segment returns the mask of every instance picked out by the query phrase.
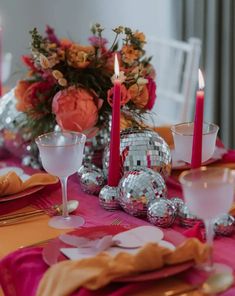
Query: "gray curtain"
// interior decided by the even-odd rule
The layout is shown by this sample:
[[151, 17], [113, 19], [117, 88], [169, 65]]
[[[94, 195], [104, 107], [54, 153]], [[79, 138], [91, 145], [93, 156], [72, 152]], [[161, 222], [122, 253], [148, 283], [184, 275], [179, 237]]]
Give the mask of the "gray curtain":
[[219, 135], [224, 143], [229, 148], [235, 148], [235, 0], [177, 0], [173, 2], [178, 13], [178, 37], [183, 40], [188, 40], [189, 37], [194, 36], [202, 39], [202, 46], [201, 67], [205, 74], [206, 86], [205, 90], [206, 94], [205, 99], [205, 120], [219, 124], [220, 130]]

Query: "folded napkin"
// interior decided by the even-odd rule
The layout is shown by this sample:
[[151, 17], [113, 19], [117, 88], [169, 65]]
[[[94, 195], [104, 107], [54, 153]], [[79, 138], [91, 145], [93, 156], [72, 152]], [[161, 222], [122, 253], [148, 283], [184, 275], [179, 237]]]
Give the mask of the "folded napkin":
[[36, 295], [39, 296], [62, 296], [69, 295], [82, 286], [91, 290], [95, 290], [105, 286], [117, 278], [133, 275], [148, 271], [159, 269], [166, 265], [181, 263], [188, 261], [193, 260], [197, 263], [205, 262], [208, 257], [210, 250], [208, 246], [193, 238], [187, 240], [173, 251], [159, 245], [152, 243], [148, 243], [135, 254], [130, 254], [125, 252], [121, 252], [113, 257], [107, 253], [103, 252], [94, 257], [89, 258], [76, 261], [69, 261], [69, 260], [58, 263], [49, 268], [41, 280]]
[[35, 174], [30, 177], [26, 181], [22, 181], [20, 177], [14, 172], [10, 172], [5, 175], [1, 176], [0, 177], [0, 197], [3, 196], [14, 194], [24, 191], [24, 190], [35, 186], [42, 185], [46, 185], [53, 184], [58, 182], [58, 178], [54, 176], [50, 175], [46, 173], [39, 173]]

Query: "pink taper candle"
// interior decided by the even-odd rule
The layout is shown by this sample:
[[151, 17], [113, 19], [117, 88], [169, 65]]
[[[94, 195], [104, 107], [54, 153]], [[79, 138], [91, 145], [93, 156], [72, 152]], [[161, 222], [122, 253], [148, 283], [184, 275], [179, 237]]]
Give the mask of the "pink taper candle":
[[193, 142], [192, 146], [192, 150], [191, 167], [192, 168], [194, 169], [200, 167], [202, 162], [202, 149], [203, 129], [203, 123], [204, 103], [204, 80], [201, 72], [199, 69], [199, 90], [197, 91], [196, 98], [196, 104], [194, 122]]
[[115, 72], [114, 91], [113, 95], [112, 114], [111, 136], [110, 143], [110, 156], [109, 160], [108, 181], [108, 185], [111, 186], [115, 187], [118, 185], [120, 178], [120, 111], [121, 89], [121, 84], [118, 78], [119, 74], [119, 66], [117, 56], [115, 53], [115, 68], [114, 66]]

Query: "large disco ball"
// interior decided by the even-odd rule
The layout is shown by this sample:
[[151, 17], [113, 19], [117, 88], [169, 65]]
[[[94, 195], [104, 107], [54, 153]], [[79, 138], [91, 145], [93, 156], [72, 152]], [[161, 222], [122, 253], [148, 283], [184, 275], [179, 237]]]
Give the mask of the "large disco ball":
[[[155, 131], [147, 129], [130, 128], [125, 130], [121, 132], [120, 145], [121, 169], [122, 173], [128, 172], [136, 169], [149, 168], [161, 174], [165, 180], [170, 174], [171, 172], [171, 156], [170, 149], [168, 145], [163, 138], [160, 137]], [[105, 176], [107, 176], [108, 169], [109, 163], [109, 144], [107, 144], [104, 151], [103, 158], [103, 168]]]
[[128, 213], [135, 216], [146, 217], [147, 213], [147, 209], [150, 204], [158, 199], [162, 197], [166, 197], [167, 193], [167, 189], [163, 177], [159, 173], [155, 172], [150, 169], [144, 169], [142, 170], [139, 169], [127, 172], [126, 172], [119, 182], [118, 190], [119, 190], [118, 200], [122, 208]]

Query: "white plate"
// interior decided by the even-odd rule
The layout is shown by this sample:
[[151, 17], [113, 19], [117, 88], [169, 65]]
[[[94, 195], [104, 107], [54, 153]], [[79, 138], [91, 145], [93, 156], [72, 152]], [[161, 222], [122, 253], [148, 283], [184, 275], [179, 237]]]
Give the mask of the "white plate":
[[21, 174], [23, 175], [20, 175], [21, 180], [24, 181], [28, 180], [31, 176], [26, 174]]
[[[95, 256], [95, 254], [90, 253], [85, 250], [81, 248], [60, 248], [61, 253], [65, 255], [68, 258], [72, 260], [78, 260], [93, 257], [91, 256]], [[137, 254], [140, 249], [141, 248], [136, 248], [130, 249], [132, 248], [126, 248], [112, 247], [104, 251], [110, 254], [108, 255], [115, 256], [120, 253], [123, 252], [131, 254]], [[158, 242], [158, 244], [171, 250], [175, 250], [176, 248], [173, 244], [167, 241], [161, 240], [163, 241]]]
[[117, 234], [113, 237], [113, 241], [114, 240], [120, 241], [118, 243], [119, 246], [127, 248], [132, 248], [141, 247], [147, 243], [150, 242], [159, 243], [157, 242], [161, 241], [164, 235], [162, 230], [154, 226], [142, 226], [129, 230]]
[[13, 167], [5, 167], [0, 169], [0, 175], [4, 175], [8, 173], [9, 172], [13, 171], [14, 172], [19, 176], [23, 175], [24, 173], [24, 172], [21, 168], [12, 166]]

